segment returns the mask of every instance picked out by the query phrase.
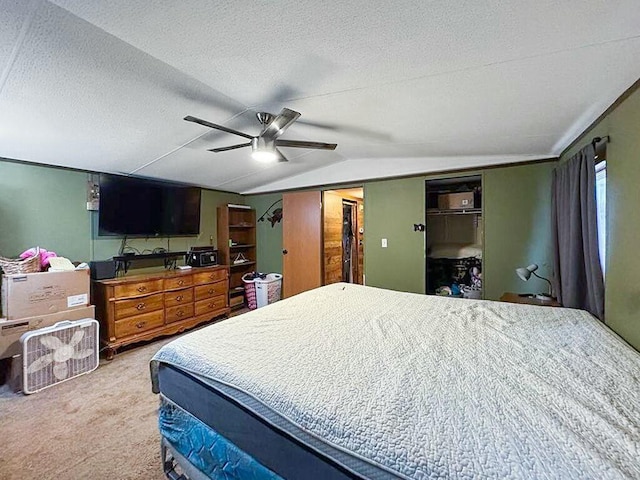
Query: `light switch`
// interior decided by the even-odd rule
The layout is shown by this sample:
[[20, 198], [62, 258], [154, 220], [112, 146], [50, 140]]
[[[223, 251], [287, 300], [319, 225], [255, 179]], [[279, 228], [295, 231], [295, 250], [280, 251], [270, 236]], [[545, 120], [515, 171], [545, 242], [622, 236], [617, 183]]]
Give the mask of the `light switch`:
[[381, 244], [382, 248], [387, 248], [387, 240], [388, 239], [384, 238], [382, 239], [381, 240]]

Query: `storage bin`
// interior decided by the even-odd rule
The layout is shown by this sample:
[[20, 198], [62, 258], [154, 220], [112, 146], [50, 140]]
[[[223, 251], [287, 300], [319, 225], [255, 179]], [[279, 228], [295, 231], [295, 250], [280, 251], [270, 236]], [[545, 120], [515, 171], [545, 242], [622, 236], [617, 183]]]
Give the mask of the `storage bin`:
[[31, 257], [23, 259], [12, 259], [0, 256], [0, 271], [6, 275], [17, 274], [35, 273], [41, 271], [41, 261], [39, 248], [36, 248], [35, 254]]
[[482, 297], [482, 291], [480, 288], [476, 287], [469, 287], [465, 286], [464, 288], [463, 286], [463, 296], [464, 298], [473, 299], [481, 299]]
[[474, 208], [474, 192], [460, 192], [456, 193], [442, 194], [438, 195], [438, 208], [442, 210], [451, 210], [470, 209]]
[[258, 308], [262, 307], [280, 300], [281, 295], [282, 275], [277, 273], [270, 273], [264, 279], [258, 278], [254, 281]]

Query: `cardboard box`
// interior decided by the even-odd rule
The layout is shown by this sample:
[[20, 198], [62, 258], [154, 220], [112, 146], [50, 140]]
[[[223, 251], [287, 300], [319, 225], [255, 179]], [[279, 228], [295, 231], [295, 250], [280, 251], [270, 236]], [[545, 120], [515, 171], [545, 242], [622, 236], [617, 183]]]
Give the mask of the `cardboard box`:
[[90, 277], [88, 269], [80, 270], [23, 274], [3, 275], [1, 291], [2, 299], [2, 315], [9, 320], [18, 319], [60, 312], [74, 308], [86, 307], [90, 302], [89, 294], [90, 290]]
[[442, 210], [457, 209], [469, 209], [474, 208], [474, 192], [462, 192], [460, 193], [456, 193], [442, 194], [438, 195], [438, 208]]
[[23, 333], [40, 328], [51, 326], [58, 322], [68, 320], [79, 320], [87, 318], [95, 319], [95, 306], [87, 306], [89, 307], [77, 308], [56, 313], [13, 320], [4, 320], [0, 319], [0, 359], [14, 356], [21, 353], [20, 337]]

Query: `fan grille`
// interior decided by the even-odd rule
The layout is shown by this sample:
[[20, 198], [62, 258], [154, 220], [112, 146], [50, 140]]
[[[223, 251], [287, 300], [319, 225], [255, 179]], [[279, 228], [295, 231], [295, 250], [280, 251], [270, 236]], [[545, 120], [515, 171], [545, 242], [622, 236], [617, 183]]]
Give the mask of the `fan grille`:
[[98, 321], [91, 319], [87, 319], [74, 322], [67, 322], [61, 327], [56, 326], [30, 332], [23, 336], [23, 392], [28, 393], [33, 393], [83, 374], [93, 371], [98, 365]]

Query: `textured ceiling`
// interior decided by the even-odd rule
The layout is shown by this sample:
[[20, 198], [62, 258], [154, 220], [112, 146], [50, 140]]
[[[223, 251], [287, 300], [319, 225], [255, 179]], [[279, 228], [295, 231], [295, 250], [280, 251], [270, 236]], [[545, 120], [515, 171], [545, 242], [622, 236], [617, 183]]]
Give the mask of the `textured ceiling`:
[[[223, 190], [250, 193], [555, 157], [640, 76], [640, 11], [637, 0], [493, 1], [482, 2], [425, 0], [324, 2], [298, 0], [213, 2], [209, 0], [161, 1], [0, 0], [0, 157], [97, 171], [127, 173], [186, 182]], [[259, 133], [255, 111], [279, 112], [284, 105], [303, 114], [282, 138], [339, 143], [335, 152], [282, 149], [291, 162], [265, 166], [251, 160], [249, 148], [214, 154], [205, 150], [240, 142], [241, 138], [181, 120], [188, 114], [253, 134]]]

